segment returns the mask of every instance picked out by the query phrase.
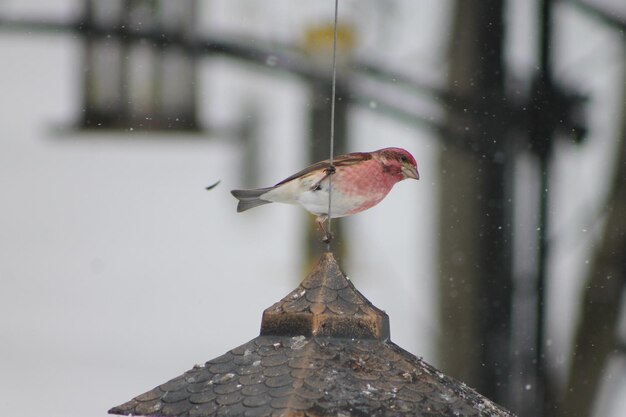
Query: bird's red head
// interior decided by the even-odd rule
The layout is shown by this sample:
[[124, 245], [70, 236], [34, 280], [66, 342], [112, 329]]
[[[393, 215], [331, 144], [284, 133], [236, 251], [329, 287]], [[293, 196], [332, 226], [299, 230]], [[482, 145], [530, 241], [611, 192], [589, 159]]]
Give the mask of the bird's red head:
[[410, 178], [419, 180], [419, 173], [417, 167], [417, 163], [413, 155], [404, 149], [400, 148], [385, 148], [375, 152], [383, 160], [393, 165], [399, 169], [399, 173], [404, 177], [400, 179], [405, 179]]

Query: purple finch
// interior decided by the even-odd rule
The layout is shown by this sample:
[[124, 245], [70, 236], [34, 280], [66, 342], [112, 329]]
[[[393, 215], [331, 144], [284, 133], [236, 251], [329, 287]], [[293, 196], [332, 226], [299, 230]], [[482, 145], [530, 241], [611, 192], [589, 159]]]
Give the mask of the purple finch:
[[407, 151], [400, 148], [385, 148], [373, 152], [351, 153], [334, 158], [332, 168], [328, 160], [318, 162], [291, 176], [271, 187], [249, 190], [231, 190], [232, 195], [238, 199], [237, 211], [242, 212], [261, 205], [273, 202], [292, 204], [298, 204], [317, 217], [317, 222], [325, 233], [324, 223], [328, 218], [329, 178], [332, 174], [332, 195], [330, 217], [334, 218], [352, 215], [372, 207], [382, 201], [396, 183], [408, 178], [419, 180], [416, 159]]

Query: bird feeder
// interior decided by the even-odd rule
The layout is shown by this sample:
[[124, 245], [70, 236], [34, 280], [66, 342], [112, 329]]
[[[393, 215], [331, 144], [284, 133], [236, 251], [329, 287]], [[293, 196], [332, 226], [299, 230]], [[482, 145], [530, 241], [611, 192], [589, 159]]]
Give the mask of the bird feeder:
[[111, 414], [174, 417], [243, 416], [325, 417], [388, 416], [471, 416], [512, 417], [512, 414], [459, 381], [445, 375], [427, 363], [396, 345], [390, 339], [388, 315], [371, 304], [342, 273], [332, 253], [325, 253], [313, 270], [296, 289], [263, 312], [260, 336], [202, 365], [197, 365], [183, 374], [110, 410]]

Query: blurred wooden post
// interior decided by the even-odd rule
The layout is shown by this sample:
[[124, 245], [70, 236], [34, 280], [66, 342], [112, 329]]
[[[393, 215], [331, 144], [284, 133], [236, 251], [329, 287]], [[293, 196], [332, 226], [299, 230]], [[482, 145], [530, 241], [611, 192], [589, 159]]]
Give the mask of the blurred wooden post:
[[[625, 104], [622, 110], [622, 122], [620, 142], [616, 151], [616, 171], [607, 197], [606, 212], [607, 219], [602, 240], [595, 253], [583, 297], [582, 312], [576, 331], [573, 347], [573, 357], [564, 396], [557, 409], [559, 417], [586, 417], [591, 415], [601, 387], [602, 377], [606, 371], [609, 360], [618, 350], [617, 340], [619, 318], [624, 308], [624, 291], [626, 287], [626, 111]], [[626, 84], [622, 95], [626, 97]]]
[[503, 0], [486, 0], [479, 2], [456, 2], [454, 33], [451, 40], [449, 89], [458, 102], [450, 109], [448, 122], [450, 131], [462, 130], [474, 140], [464, 148], [444, 148], [440, 160], [442, 172], [440, 221], [441, 309], [442, 336], [440, 346], [442, 368], [450, 374], [465, 381], [495, 400], [506, 404], [507, 384], [509, 377], [510, 328], [512, 283], [511, 253], [512, 249], [510, 220], [511, 216], [509, 161], [510, 155], [507, 138], [507, 124], [504, 112], [503, 22]]
[[[310, 163], [328, 159], [329, 155], [332, 87], [331, 79], [332, 75], [332, 54], [333, 34], [332, 25], [313, 26], [306, 32], [305, 49], [310, 56], [317, 60], [320, 70], [327, 71], [329, 78], [312, 82], [310, 88], [310, 134], [309, 147]], [[337, 83], [336, 90], [334, 156], [346, 153], [348, 113], [348, 106], [349, 102], [346, 73], [354, 40], [352, 28], [346, 24], [340, 24], [338, 28], [337, 41]], [[315, 222], [313, 217], [309, 216], [309, 222], [306, 240], [305, 269], [309, 269], [314, 262], [326, 251], [326, 245], [321, 241], [322, 235]], [[333, 248], [339, 259], [344, 250], [343, 241], [343, 230], [341, 226], [341, 220], [335, 219], [332, 225], [332, 231], [334, 235]]]
[[[311, 163], [329, 158], [329, 142], [331, 109], [330, 105], [331, 85], [325, 82], [313, 83], [311, 88], [310, 123], [310, 132], [309, 151]], [[346, 150], [348, 102], [344, 88], [336, 88], [337, 100], [335, 110], [335, 155], [342, 155]], [[322, 234], [312, 216], [309, 216], [307, 239], [306, 257], [305, 267], [307, 268], [326, 251], [326, 244], [322, 242]], [[334, 236], [333, 247], [339, 258], [343, 248], [343, 230], [341, 226], [341, 220], [333, 219], [332, 230]]]

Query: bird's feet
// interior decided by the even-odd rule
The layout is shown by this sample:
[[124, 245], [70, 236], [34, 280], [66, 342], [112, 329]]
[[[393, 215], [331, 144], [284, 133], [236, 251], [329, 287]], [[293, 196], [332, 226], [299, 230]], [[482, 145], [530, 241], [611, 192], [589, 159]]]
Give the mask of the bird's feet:
[[322, 232], [323, 234], [322, 242], [328, 244], [333, 240], [334, 236], [334, 235], [327, 230], [324, 225], [325, 221], [328, 220], [326, 216], [321, 216], [316, 219], [318, 226]]

